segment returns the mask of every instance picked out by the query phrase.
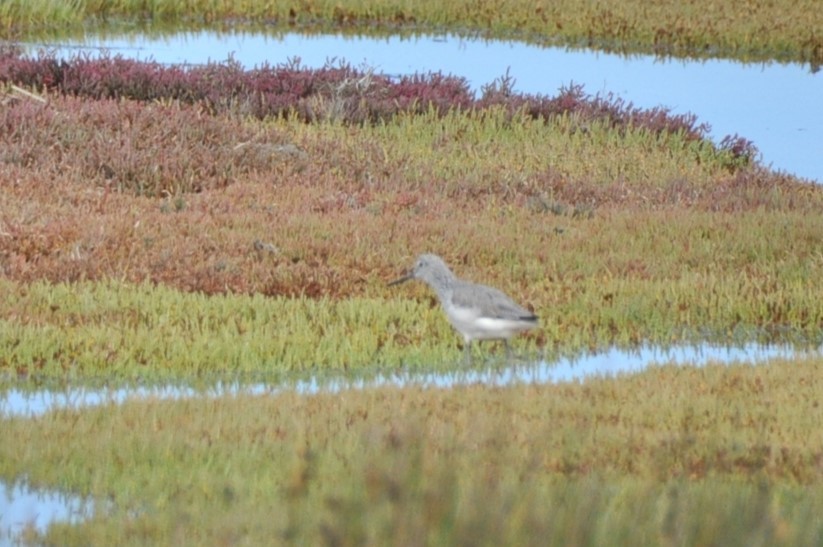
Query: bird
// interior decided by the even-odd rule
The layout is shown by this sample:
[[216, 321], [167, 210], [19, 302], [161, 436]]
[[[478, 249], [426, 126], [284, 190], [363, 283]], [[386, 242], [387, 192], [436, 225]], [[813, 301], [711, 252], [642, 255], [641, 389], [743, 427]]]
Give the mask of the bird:
[[422, 254], [417, 259], [413, 267], [401, 277], [389, 283], [389, 287], [414, 279], [420, 280], [428, 284], [436, 293], [449, 322], [463, 336], [465, 343], [464, 350], [467, 362], [471, 362], [471, 343], [475, 340], [502, 340], [505, 345], [507, 356], [510, 357], [509, 339], [518, 333], [537, 327], [539, 319], [537, 315], [514, 302], [511, 298], [496, 288], [474, 283], [458, 278], [440, 257], [434, 254]]

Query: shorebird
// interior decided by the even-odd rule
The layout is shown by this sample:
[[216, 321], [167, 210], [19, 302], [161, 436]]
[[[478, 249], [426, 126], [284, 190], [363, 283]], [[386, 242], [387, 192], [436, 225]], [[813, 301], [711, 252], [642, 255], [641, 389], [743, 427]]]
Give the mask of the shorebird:
[[473, 340], [502, 340], [506, 348], [507, 356], [511, 356], [508, 341], [515, 334], [536, 327], [538, 323], [538, 317], [532, 312], [517, 304], [502, 292], [494, 288], [459, 279], [439, 256], [432, 254], [424, 254], [419, 256], [414, 265], [405, 275], [389, 283], [392, 286], [413, 279], [423, 280], [436, 292], [445, 313], [452, 326], [461, 333], [465, 341], [466, 360], [471, 361], [471, 344]]

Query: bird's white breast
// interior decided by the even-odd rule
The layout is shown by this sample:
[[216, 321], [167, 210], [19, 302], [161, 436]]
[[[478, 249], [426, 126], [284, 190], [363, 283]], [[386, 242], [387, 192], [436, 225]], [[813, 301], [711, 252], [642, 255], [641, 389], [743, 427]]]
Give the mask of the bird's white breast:
[[532, 323], [521, 320], [503, 319], [483, 316], [477, 308], [462, 308], [451, 305], [444, 308], [450, 322], [464, 337], [467, 341], [476, 340], [507, 339], [511, 337], [516, 333], [534, 327]]

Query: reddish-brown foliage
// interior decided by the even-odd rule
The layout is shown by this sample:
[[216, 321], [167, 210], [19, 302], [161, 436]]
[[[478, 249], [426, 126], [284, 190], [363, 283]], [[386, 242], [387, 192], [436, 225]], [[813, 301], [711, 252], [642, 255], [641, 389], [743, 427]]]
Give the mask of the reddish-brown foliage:
[[[519, 94], [513, 91], [514, 80], [507, 75], [484, 87], [477, 104], [480, 108], [495, 105], [505, 105], [510, 112], [523, 110], [533, 117], [547, 119], [552, 116], [564, 114], [574, 114], [583, 122], [606, 120], [614, 128], [639, 127], [656, 133], [684, 133], [690, 140], [706, 139], [710, 127], [705, 124], [697, 124], [697, 117], [693, 114], [673, 114], [666, 108], [660, 107], [649, 109], [642, 109], [612, 94], [604, 96], [591, 96], [585, 93], [582, 85], [572, 85], [562, 88], [557, 96]], [[741, 153], [754, 151], [740, 149]]]
[[[65, 61], [46, 54], [30, 59], [11, 47], [0, 50], [0, 81], [37, 89], [48, 89], [63, 94], [97, 99], [110, 98], [127, 98], [139, 101], [170, 100], [201, 104], [210, 112], [230, 110], [262, 118], [290, 114], [308, 121], [332, 117], [344, 122], [357, 124], [387, 120], [401, 112], [418, 113], [432, 109], [442, 115], [452, 109], [481, 109], [502, 106], [512, 113], [522, 111], [535, 118], [547, 119], [560, 114], [573, 114], [583, 121], [605, 120], [615, 128], [638, 127], [654, 132], [681, 132], [691, 139], [707, 139], [709, 126], [698, 123], [694, 114], [673, 114], [666, 108], [641, 109], [615, 96], [589, 96], [578, 84], [563, 88], [556, 97], [516, 93], [513, 89], [514, 80], [507, 75], [484, 87], [479, 98], [473, 96], [465, 79], [436, 73], [401, 77], [395, 80], [343, 64], [308, 70], [295, 62], [246, 70], [234, 61], [186, 67], [126, 59], [118, 56], [97, 58], [78, 56]], [[751, 142], [736, 136], [725, 138], [722, 146], [734, 155], [748, 161], [757, 153]]]
[[[436, 165], [418, 164], [411, 185], [403, 157], [387, 159], [382, 143], [364, 138], [340, 139], [331, 131], [296, 137], [279, 132], [276, 124], [252, 124], [235, 115], [236, 99], [215, 92], [239, 84], [230, 75], [252, 77], [234, 67], [204, 67], [201, 77], [213, 69], [214, 95], [188, 101], [178, 89], [175, 101], [137, 101], [121, 97], [90, 100], [77, 93], [47, 94], [45, 102], [9, 95], [0, 102], [0, 273], [14, 279], [63, 281], [112, 277], [133, 281], [149, 280], [209, 293], [228, 291], [339, 297], [367, 293], [377, 280], [391, 279], [411, 253], [434, 248], [459, 249], [458, 255], [490, 260], [489, 249], [507, 247], [527, 230], [536, 254], [549, 253], [551, 240], [564, 232], [553, 220], [583, 223], [603, 210], [644, 211], [686, 206], [704, 210], [737, 211], [769, 209], [818, 213], [822, 202], [819, 188], [762, 169], [739, 169], [709, 185], [676, 178], [666, 183], [572, 178], [551, 168], [502, 184], [498, 179], [508, 166], [469, 183], [442, 180]], [[392, 109], [467, 108], [493, 100], [489, 89], [477, 104], [468, 101], [455, 80], [440, 76], [412, 77], [394, 83], [378, 78], [382, 87], [371, 88], [372, 76], [361, 74], [359, 80], [336, 80], [325, 97], [354, 97], [365, 88], [367, 100], [350, 101], [344, 115], [365, 117]], [[579, 89], [571, 89], [546, 104], [615, 119], [614, 124], [637, 123], [617, 105], [586, 101]], [[305, 94], [316, 74], [295, 70], [292, 78], [276, 79], [271, 71], [257, 73], [274, 97]], [[33, 73], [66, 79], [61, 68], [40, 58]], [[192, 77], [187, 71], [153, 67], [170, 80]], [[29, 61], [13, 55], [0, 63], [8, 75], [9, 65], [25, 67]], [[305, 108], [318, 108], [317, 95], [306, 97]], [[118, 60], [139, 71], [149, 66]], [[137, 77], [129, 85], [142, 89]], [[88, 89], [108, 89], [101, 84]]]
[[302, 67], [296, 62], [245, 70], [237, 62], [213, 63], [202, 66], [168, 66], [155, 62], [136, 61], [117, 56], [97, 58], [79, 56], [66, 61], [46, 55], [35, 58], [23, 57], [17, 49], [0, 49], [0, 80], [22, 86], [53, 91], [63, 94], [96, 99], [127, 98], [139, 101], [150, 101], [162, 99], [201, 104], [211, 112], [233, 110], [261, 118], [291, 114], [310, 121], [322, 116], [312, 98], [321, 97], [334, 102], [344, 121], [352, 123], [372, 122], [389, 118], [399, 112], [422, 111], [432, 107], [443, 113], [451, 108], [467, 108], [473, 100], [465, 79], [437, 74], [406, 76], [394, 81], [386, 77], [355, 69], [345, 64], [331, 65], [315, 70]]
[[38, 171], [41, 175], [72, 172], [76, 178], [95, 184], [149, 196], [171, 195], [225, 186], [241, 175], [259, 171], [274, 171], [299, 164], [304, 153], [271, 130], [254, 132], [238, 121], [206, 115], [200, 109], [113, 100], [85, 101], [74, 97], [47, 104], [26, 100], [0, 110], [0, 162]]

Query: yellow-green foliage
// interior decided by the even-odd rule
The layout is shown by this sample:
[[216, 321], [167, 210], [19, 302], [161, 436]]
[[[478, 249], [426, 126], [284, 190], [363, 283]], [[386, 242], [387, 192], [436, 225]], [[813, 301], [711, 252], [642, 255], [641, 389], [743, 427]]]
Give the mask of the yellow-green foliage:
[[[117, 283], [62, 285], [35, 284], [20, 287], [3, 281], [3, 291], [8, 294], [0, 324], [0, 368], [38, 377], [93, 380], [181, 378], [218, 372], [224, 377], [254, 374], [255, 378], [282, 378], [282, 373], [310, 369], [322, 374], [325, 369], [372, 368], [379, 363], [443, 359], [443, 333], [449, 335], [445, 321], [435, 315], [435, 311], [407, 299], [384, 301], [363, 298], [335, 301], [325, 299], [248, 297], [231, 295], [207, 297], [162, 287], [130, 286]], [[433, 354], [434, 342], [424, 340], [418, 333], [424, 324], [435, 342], [440, 339], [440, 354]], [[402, 355], [400, 341], [416, 338], [416, 351]], [[435, 335], [434, 325], [440, 326], [440, 335]]]
[[[36, 378], [115, 381], [230, 377], [281, 378], [286, 372], [394, 368], [401, 364], [439, 368], [460, 359], [458, 337], [452, 332], [428, 288], [421, 285], [387, 288], [389, 278], [371, 277], [359, 292], [369, 295], [344, 298], [271, 297], [226, 294], [208, 296], [161, 286], [124, 284], [120, 282], [56, 284], [41, 282], [25, 284], [0, 279], [5, 297], [0, 306], [0, 369]], [[802, 343], [820, 341], [822, 287], [810, 273], [820, 271], [819, 258], [809, 246], [820, 223], [813, 216], [786, 226], [790, 239], [775, 232], [773, 221], [764, 233], [752, 225], [775, 217], [742, 217], [736, 227], [715, 216], [672, 222], [673, 216], [646, 217], [646, 225], [620, 215], [610, 218], [595, 237], [588, 221], [581, 221], [564, 236], [550, 237], [543, 248], [530, 243], [526, 250], [504, 251], [517, 240], [495, 240], [473, 258], [474, 268], [456, 268], [460, 275], [502, 287], [533, 306], [542, 319], [541, 328], [517, 341], [525, 355], [535, 357], [540, 345], [550, 354], [616, 344], [625, 345], [650, 341], [664, 344], [705, 339], [728, 342], [773, 338]], [[409, 259], [395, 250], [387, 253], [401, 271]]]
[[450, 389], [380, 389], [324, 395], [243, 396], [173, 402], [148, 400], [84, 410], [58, 410], [36, 418], [7, 418], [0, 429], [0, 478], [26, 475], [31, 484], [53, 486], [96, 499], [105, 509], [87, 523], [53, 526], [46, 542], [66, 544], [222, 543], [247, 544], [290, 542], [305, 544], [520, 544], [749, 545], [758, 540], [770, 545], [817, 545], [823, 534], [820, 460], [823, 455], [820, 357], [755, 366], [657, 367], [638, 375], [568, 385], [497, 388], [478, 386]]
[[786, 3], [757, 0], [747, 3], [745, 9], [717, 0], [668, 0], [651, 3], [643, 0], [596, 2], [585, 0], [486, 0], [482, 2], [459, 0], [445, 3], [438, 0], [399, 1], [393, 0], [315, 0], [311, 2], [238, 0], [185, 0], [154, 2], [130, 0], [111, 1], [91, 0], [56, 1], [52, 0], [7, 0], [0, 4], [0, 25], [16, 31], [64, 31], [78, 28], [89, 19], [143, 21], [148, 18], [156, 25], [181, 24], [217, 24], [226, 20], [239, 20], [332, 28], [365, 28], [377, 24], [396, 30], [398, 24], [411, 30], [440, 29], [470, 29], [503, 37], [516, 36], [543, 42], [623, 50], [692, 55], [731, 55], [744, 58], [798, 60], [819, 64], [823, 56], [823, 42], [819, 31], [823, 26], [823, 16], [816, 0], [796, 0]]
[[[97, 117], [77, 116], [71, 100], [54, 97], [48, 107], [62, 122], [41, 133], [33, 123], [20, 162], [0, 162], [0, 383], [5, 387], [67, 380], [70, 384], [248, 379], [275, 382], [295, 375], [362, 374], [380, 370], [450, 368], [461, 358], [459, 344], [427, 286], [385, 287], [420, 252], [440, 252], [462, 277], [499, 287], [539, 313], [542, 326], [515, 341], [526, 358], [608, 345], [650, 342], [781, 340], [819, 343], [823, 330], [823, 191], [754, 166], [740, 171], [710, 144], [567, 118], [541, 123], [497, 113], [410, 117], [372, 128], [287, 121], [248, 122], [262, 141], [296, 146], [302, 161], [263, 171], [239, 170], [229, 183], [158, 199], [116, 191], [94, 163], [84, 164], [84, 139]], [[557, 386], [465, 387], [452, 390], [384, 389], [321, 395], [242, 396], [184, 401], [137, 401], [82, 410], [57, 410], [37, 418], [3, 417], [0, 429], [0, 476], [93, 497], [105, 509], [89, 522], [51, 527], [45, 544], [448, 544], [819, 545], [822, 539], [820, 357], [756, 367], [659, 368], [631, 377]], [[211, 121], [225, 148], [248, 139], [248, 132], [217, 117]], [[140, 114], [175, 117], [180, 105], [152, 105]], [[140, 136], [148, 147], [164, 143], [150, 129]], [[185, 155], [191, 143], [182, 137], [173, 155]]]
[[[688, 179], [695, 187], [702, 187], [726, 172], [726, 158], [707, 141], [687, 141], [681, 134], [659, 133], [633, 128], [618, 132], [603, 121], [588, 122], [569, 116], [555, 118], [548, 122], [518, 115], [511, 118], [502, 109], [473, 113], [451, 113], [444, 118], [434, 115], [407, 115], [392, 123], [373, 128], [328, 127], [322, 132], [344, 149], [336, 153], [355, 164], [363, 162], [366, 173], [377, 171], [377, 161], [390, 170], [402, 166], [406, 191], [442, 180], [444, 192], [497, 192], [506, 187], [520, 191], [537, 175], [548, 171], [571, 180], [591, 180], [605, 183], [617, 180], [631, 181], [630, 185], [659, 187], [675, 179]], [[295, 127], [289, 123], [291, 131], [306, 134], [317, 133], [313, 127]], [[380, 143], [380, 149], [374, 150], [374, 141]]]
[[[77, 277], [117, 275], [133, 281], [152, 275], [182, 288], [110, 282], [59, 284], [2, 281], [6, 296], [0, 304], [0, 368], [37, 376], [77, 378], [87, 374], [113, 379], [176, 377], [196, 374], [269, 374], [308, 369], [394, 367], [401, 363], [432, 366], [459, 359], [457, 341], [424, 286], [387, 289], [385, 283], [410, 264], [415, 254], [429, 250], [443, 254], [461, 276], [499, 287], [533, 307], [542, 318], [542, 328], [520, 342], [533, 353], [536, 345], [565, 352], [617, 343], [670, 342], [706, 337], [728, 342], [773, 336], [796, 341], [820, 340], [822, 287], [820, 283], [823, 218], [816, 212], [819, 190], [741, 187], [707, 203], [746, 211], [715, 212], [677, 205], [680, 191], [687, 200], [716, 190], [719, 168], [705, 162], [669, 159], [630, 135], [613, 149], [630, 158], [615, 162], [597, 146], [580, 141], [572, 157], [554, 153], [566, 139], [531, 122], [517, 122], [491, 132], [479, 118], [452, 116], [441, 123], [404, 120], [396, 127], [352, 128], [282, 124], [321, 164], [317, 177], [289, 174], [277, 183], [238, 180], [229, 188], [186, 197], [187, 206], [174, 213], [164, 212], [162, 202], [117, 196], [90, 199], [86, 186], [66, 182], [62, 194], [80, 197], [55, 201], [52, 187], [12, 189], [0, 198], [11, 222], [7, 268], [24, 279], [39, 275], [52, 279], [81, 268]], [[629, 201], [625, 209], [607, 202], [583, 215], [574, 213], [589, 202], [539, 185], [539, 172], [551, 164], [589, 181], [569, 183], [570, 190], [603, 188], [605, 198]], [[211, 296], [182, 292], [201, 276], [207, 286], [276, 294], [272, 297], [236, 295]], [[639, 170], [624, 182], [608, 176], [609, 165], [632, 165]], [[254, 240], [273, 241], [274, 252], [254, 252]], [[654, 203], [659, 194], [672, 193], [657, 209], [636, 204]], [[498, 128], [503, 121], [490, 116], [487, 124]], [[676, 178], [678, 169], [689, 174], [685, 182]]]

